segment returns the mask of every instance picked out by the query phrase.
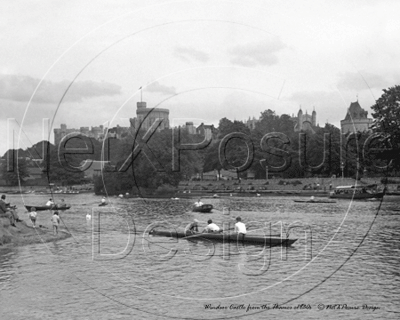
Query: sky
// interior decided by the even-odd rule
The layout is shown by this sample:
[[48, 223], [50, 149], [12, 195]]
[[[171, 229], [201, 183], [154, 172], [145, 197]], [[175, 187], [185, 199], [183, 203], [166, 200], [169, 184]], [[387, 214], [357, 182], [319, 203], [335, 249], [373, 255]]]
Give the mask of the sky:
[[0, 129], [0, 156], [11, 147], [24, 149], [44, 139], [54, 142], [53, 131], [63, 123], [69, 128], [100, 126], [129, 126], [129, 118], [136, 117], [136, 102], [143, 100], [150, 106], [170, 109], [170, 121], [173, 125], [191, 121], [197, 126], [201, 123], [218, 125], [219, 119], [242, 120], [260, 116], [261, 112], [270, 109], [279, 114], [297, 115], [299, 108], [310, 113], [316, 108], [318, 125], [324, 126], [327, 122], [339, 127], [351, 102], [357, 101], [371, 115], [371, 107], [385, 89], [400, 83], [400, 36], [400, 2], [395, 0], [299, 1], [227, 1], [209, 0], [182, 1], [152, 0], [148, 1], [124, 0], [71, 1], [45, 0], [37, 1], [17, 0], [0, 2], [1, 49], [0, 54], [0, 104], [1, 108]]

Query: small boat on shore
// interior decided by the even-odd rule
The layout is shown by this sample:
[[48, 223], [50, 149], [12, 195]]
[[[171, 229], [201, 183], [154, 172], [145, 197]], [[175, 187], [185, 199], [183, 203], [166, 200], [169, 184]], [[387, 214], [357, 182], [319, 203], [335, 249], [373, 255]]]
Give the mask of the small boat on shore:
[[36, 210], [37, 211], [56, 210], [59, 211], [67, 210], [71, 208], [71, 206], [56, 206], [58, 205], [50, 206], [41, 206], [29, 205], [25, 205], [25, 208], [29, 211], [31, 211], [31, 209], [33, 206]]
[[194, 206], [192, 209], [193, 212], [210, 213], [213, 208], [214, 207], [210, 204], [204, 204], [200, 206]]
[[149, 232], [150, 235], [157, 236], [164, 236], [174, 238], [182, 238], [186, 240], [212, 241], [225, 242], [229, 242], [231, 243], [236, 242], [239, 244], [249, 244], [256, 245], [275, 246], [282, 245], [289, 246], [298, 240], [297, 239], [293, 239], [277, 237], [272, 237], [264, 235], [245, 235], [245, 236], [232, 233], [215, 232], [211, 233], [193, 233], [189, 231], [186, 232], [182, 231], [178, 231], [156, 230], [154, 229]]
[[384, 192], [378, 192], [376, 186], [377, 185], [363, 186], [358, 186], [352, 185], [354, 186], [338, 186], [331, 192], [329, 196], [330, 198], [341, 199], [360, 200], [371, 199], [375, 198], [376, 199], [382, 199], [384, 195]]

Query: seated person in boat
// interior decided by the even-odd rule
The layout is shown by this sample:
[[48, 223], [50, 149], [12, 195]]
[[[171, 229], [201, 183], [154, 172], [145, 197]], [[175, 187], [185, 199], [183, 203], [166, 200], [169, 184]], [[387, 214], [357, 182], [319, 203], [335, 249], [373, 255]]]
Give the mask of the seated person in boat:
[[197, 207], [201, 207], [203, 204], [201, 201], [201, 197], [198, 201], [197, 203], [196, 201], [194, 205]]
[[68, 205], [66, 204], [64, 199], [61, 199], [61, 203], [60, 203], [59, 207], [65, 207]]
[[208, 221], [208, 225], [204, 228], [203, 233], [218, 232], [222, 231], [221, 230], [215, 223], [214, 224], [210, 218]]
[[189, 231], [193, 233], [196, 232], [198, 232], [198, 222], [200, 222], [196, 219], [194, 219], [194, 221], [188, 225], [185, 229], [185, 232]]
[[54, 206], [54, 203], [51, 197], [48, 202], [47, 200], [46, 206], [50, 207]]
[[242, 222], [241, 221], [241, 217], [237, 217], [236, 219], [235, 228], [235, 233], [240, 234], [242, 234], [244, 236], [247, 232], [245, 224]]

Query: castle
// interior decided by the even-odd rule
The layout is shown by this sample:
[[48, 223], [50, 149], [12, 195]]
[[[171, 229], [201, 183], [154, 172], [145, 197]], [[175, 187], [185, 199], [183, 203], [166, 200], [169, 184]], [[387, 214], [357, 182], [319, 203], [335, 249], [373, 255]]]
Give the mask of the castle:
[[157, 129], [159, 131], [169, 128], [169, 110], [162, 108], [147, 108], [146, 102], [142, 102], [137, 102], [136, 118], [130, 118], [131, 127], [135, 129], [135, 130], [142, 129], [147, 131], [157, 119], [163, 120]]
[[372, 119], [367, 117], [368, 115], [368, 111], [366, 111], [362, 108], [357, 100], [356, 102], [352, 102], [349, 107], [346, 113], [345, 119], [341, 121], [341, 132], [345, 134], [351, 132], [362, 132], [369, 131], [373, 121]]
[[301, 131], [310, 131], [314, 133], [315, 133], [314, 128], [317, 126], [316, 121], [316, 113], [315, 108], [310, 116], [307, 111], [304, 115], [300, 106], [300, 110], [298, 112], [297, 118], [292, 117], [295, 123], [294, 127], [294, 131], [298, 132]]

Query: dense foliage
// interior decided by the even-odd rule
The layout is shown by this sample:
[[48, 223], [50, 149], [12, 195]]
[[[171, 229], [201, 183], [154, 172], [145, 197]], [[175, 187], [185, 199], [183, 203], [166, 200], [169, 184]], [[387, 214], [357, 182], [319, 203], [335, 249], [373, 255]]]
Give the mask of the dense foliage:
[[400, 86], [398, 85], [384, 90], [382, 95], [371, 108], [373, 109], [374, 113], [372, 113], [374, 120], [373, 128], [374, 132], [381, 135], [381, 151], [378, 157], [387, 162], [392, 161], [392, 168], [399, 170], [400, 168], [400, 156], [399, 158], [400, 150]]

